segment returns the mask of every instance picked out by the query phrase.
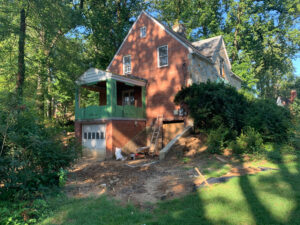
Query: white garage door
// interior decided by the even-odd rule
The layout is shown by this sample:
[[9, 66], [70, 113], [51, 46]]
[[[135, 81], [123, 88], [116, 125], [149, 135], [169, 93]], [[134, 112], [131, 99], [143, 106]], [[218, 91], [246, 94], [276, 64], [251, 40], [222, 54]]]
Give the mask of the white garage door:
[[82, 143], [84, 147], [85, 148], [89, 150], [95, 155], [102, 157], [105, 157], [106, 150], [105, 131], [105, 125], [103, 124], [99, 124], [95, 125], [83, 125], [82, 128]]

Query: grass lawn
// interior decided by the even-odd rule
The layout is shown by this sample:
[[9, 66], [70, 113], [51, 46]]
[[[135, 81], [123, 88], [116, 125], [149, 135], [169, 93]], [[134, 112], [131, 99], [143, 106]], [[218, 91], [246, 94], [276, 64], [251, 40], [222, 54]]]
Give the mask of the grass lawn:
[[122, 206], [117, 202], [112, 200], [105, 196], [97, 199], [69, 199], [61, 198], [51, 199], [50, 204], [56, 210], [49, 216], [45, 216], [40, 224], [66, 224], [70, 225], [97, 224], [113, 225], [120, 224], [148, 224], [166, 224], [170, 225], [195, 224], [261, 224], [265, 225], [270, 224], [288, 224], [295, 225], [300, 224], [300, 159], [293, 157], [293, 160], [285, 163], [275, 164], [268, 162], [268, 166], [279, 169], [275, 171], [267, 171], [254, 175], [250, 175], [234, 178], [228, 182], [223, 184], [216, 184], [211, 188], [203, 188], [194, 193], [183, 198], [159, 203], [155, 205], [150, 205], [149, 209], [140, 210], [132, 206]]

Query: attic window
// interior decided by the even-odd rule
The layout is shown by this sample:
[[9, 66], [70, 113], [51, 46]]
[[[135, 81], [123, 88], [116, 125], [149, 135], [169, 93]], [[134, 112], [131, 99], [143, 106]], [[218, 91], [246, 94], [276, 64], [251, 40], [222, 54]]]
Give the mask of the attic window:
[[140, 30], [140, 37], [142, 38], [146, 37], [146, 27], [144, 26], [145, 27], [141, 27]]
[[123, 59], [123, 68], [124, 74], [130, 74], [131, 72], [131, 55], [126, 55], [128, 56], [124, 56]]
[[161, 67], [168, 66], [168, 47], [169, 46], [166, 45], [158, 47], [158, 67]]

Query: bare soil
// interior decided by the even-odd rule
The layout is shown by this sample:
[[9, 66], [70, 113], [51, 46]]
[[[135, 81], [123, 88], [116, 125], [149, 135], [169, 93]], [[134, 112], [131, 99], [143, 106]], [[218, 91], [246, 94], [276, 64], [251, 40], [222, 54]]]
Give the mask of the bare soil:
[[155, 157], [148, 157], [140, 159], [120, 161], [112, 160], [103, 161], [87, 158], [83, 158], [75, 165], [71, 169], [68, 175], [65, 191], [68, 196], [80, 198], [80, 197], [99, 196], [105, 193], [119, 200], [123, 203], [131, 203], [142, 206], [148, 203], [154, 203], [158, 201], [180, 197], [195, 190], [195, 186], [204, 181], [199, 178], [197, 173], [194, 168], [197, 167], [201, 170], [208, 167], [208, 163], [213, 161], [219, 164], [230, 165], [231, 171], [223, 176], [237, 176], [247, 174], [260, 172], [260, 169], [251, 167], [245, 163], [236, 162], [227, 151], [223, 156], [217, 156], [206, 153], [206, 146], [204, 145], [205, 137], [200, 135], [191, 135], [187, 137], [182, 137], [173, 148], [164, 161], [160, 161]]

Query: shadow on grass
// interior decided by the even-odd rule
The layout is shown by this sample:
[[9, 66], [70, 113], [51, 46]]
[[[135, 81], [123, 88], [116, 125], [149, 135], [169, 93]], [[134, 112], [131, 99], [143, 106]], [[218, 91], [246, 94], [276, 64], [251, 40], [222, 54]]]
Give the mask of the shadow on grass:
[[[253, 217], [255, 218], [256, 224], [300, 224], [300, 173], [299, 175], [300, 167], [299, 154], [296, 154], [296, 159], [288, 163], [284, 161], [284, 156], [279, 149], [275, 150], [278, 151], [280, 156], [276, 159], [279, 169], [268, 176], [260, 177], [259, 181], [254, 187], [250, 179], [249, 180], [249, 175], [239, 177], [239, 184], [244, 196], [251, 211]], [[285, 200], [290, 202], [289, 204], [294, 205], [289, 213], [285, 212], [286, 216], [284, 219], [281, 215], [284, 206], [283, 202], [273, 200], [273, 204], [279, 204], [272, 207], [273, 211], [270, 211], [270, 205], [267, 206], [266, 202], [263, 202], [263, 200], [268, 200], [263, 196], [263, 192], [268, 195], [272, 196], [275, 198], [285, 198]], [[291, 173], [288, 167], [293, 168], [295, 173]], [[257, 189], [260, 189], [261, 194], [258, 194]], [[270, 160], [272, 157], [272, 153], [270, 153]], [[278, 175], [273, 174], [278, 172]], [[258, 187], [260, 185], [263, 187]], [[275, 211], [275, 206], [277, 208]]]
[[172, 225], [191, 224], [202, 224], [206, 225], [219, 224], [225, 225], [234, 224], [291, 224], [295, 225], [300, 224], [300, 179], [299, 174], [300, 168], [299, 153], [292, 163], [285, 164], [284, 155], [281, 155], [281, 163], [278, 163], [278, 170], [275, 171], [263, 172], [257, 175], [248, 175], [234, 178], [225, 184], [215, 185], [212, 189], [206, 188], [200, 190], [183, 198], [162, 202], [155, 205], [150, 205], [148, 210], [146, 206], [142, 210], [132, 206], [122, 206], [117, 202], [105, 196], [97, 199], [93, 199], [61, 200], [61, 204], [57, 201], [54, 205], [62, 205], [57, 209], [55, 214], [42, 222], [41, 224], [104, 224], [135, 224], [139, 225], [144, 224], [151, 225], [164, 224]]

